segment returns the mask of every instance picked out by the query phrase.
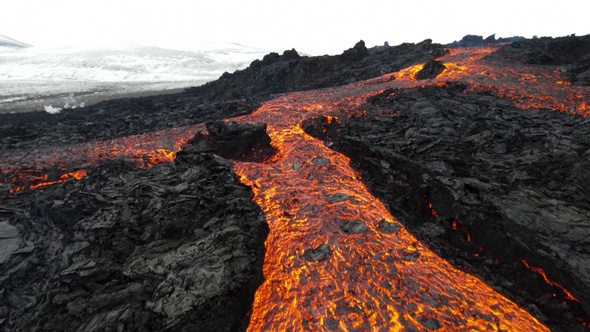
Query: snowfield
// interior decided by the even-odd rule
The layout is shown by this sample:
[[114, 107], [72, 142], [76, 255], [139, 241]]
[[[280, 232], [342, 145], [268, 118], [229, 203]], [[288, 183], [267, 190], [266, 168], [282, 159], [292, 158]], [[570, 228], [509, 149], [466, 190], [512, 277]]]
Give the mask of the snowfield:
[[113, 46], [95, 46], [81, 45], [53, 48], [25, 47], [16, 47], [0, 43], [0, 113], [39, 110], [50, 106], [54, 109], [79, 107], [100, 101], [105, 99], [171, 91], [192, 86], [197, 86], [216, 79], [225, 72], [230, 72], [247, 67], [254, 59], [260, 59], [271, 51], [229, 43], [204, 43], [171, 48], [135, 45]]

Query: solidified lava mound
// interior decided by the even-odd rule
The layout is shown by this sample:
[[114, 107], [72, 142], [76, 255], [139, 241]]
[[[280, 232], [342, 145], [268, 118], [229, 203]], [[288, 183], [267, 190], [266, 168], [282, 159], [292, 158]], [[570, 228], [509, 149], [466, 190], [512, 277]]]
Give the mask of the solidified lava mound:
[[372, 78], [396, 71], [417, 63], [426, 62], [445, 54], [444, 46], [426, 40], [417, 44], [407, 43], [396, 46], [381, 46], [368, 49], [363, 41], [358, 42], [353, 48], [344, 51], [341, 55], [309, 57], [302, 57], [294, 50], [286, 51], [281, 55], [274, 53], [267, 54], [262, 60], [256, 60], [246, 69], [237, 71], [231, 74], [226, 73], [217, 80], [195, 88], [190, 89], [196, 96], [205, 97], [210, 100], [220, 100], [252, 97], [287, 92], [309, 90], [342, 85]]
[[374, 107], [364, 116], [350, 119], [340, 118], [338, 123], [321, 117], [307, 121], [303, 127], [308, 133], [330, 142], [331, 147], [349, 156], [371, 191], [385, 203], [395, 216], [412, 230], [417, 237], [446, 259], [470, 272], [480, 276], [490, 284], [545, 319], [557, 330], [585, 330], [576, 320], [588, 322], [590, 310], [590, 191], [590, 120], [577, 116], [544, 110], [522, 110], [514, 108], [510, 102], [487, 94], [466, 94], [464, 84], [449, 84], [443, 87], [436, 86], [388, 90], [368, 99]]
[[244, 123], [216, 121], [206, 123], [208, 135], [200, 134], [197, 135], [183, 147], [183, 151], [206, 152], [213, 152], [225, 158], [246, 161], [256, 161], [260, 162], [269, 158], [276, 152], [271, 144], [271, 140], [266, 131], [267, 127], [266, 123]]
[[105, 161], [92, 170], [84, 180], [49, 187], [42, 191], [20, 191], [2, 205], [0, 220], [0, 288], [0, 323], [6, 331], [232, 331], [245, 329], [254, 292], [262, 280], [263, 243], [268, 231], [261, 210], [252, 200], [252, 192], [236, 180], [230, 161], [211, 154], [178, 153], [174, 163], [139, 169], [123, 161]]
[[586, 86], [590, 86], [590, 35], [584, 36], [571, 36], [556, 38], [545, 37], [525, 40], [521, 42], [507, 45], [502, 48], [495, 54], [490, 57], [495, 58], [501, 58], [516, 61], [527, 64], [542, 65], [547, 65], [555, 67], [561, 74], [566, 79], [575, 85]]

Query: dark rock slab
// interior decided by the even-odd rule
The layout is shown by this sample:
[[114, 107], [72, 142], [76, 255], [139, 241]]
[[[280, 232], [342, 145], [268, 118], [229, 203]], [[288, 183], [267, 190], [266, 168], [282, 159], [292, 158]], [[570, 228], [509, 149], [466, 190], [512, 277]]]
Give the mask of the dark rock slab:
[[15, 253], [22, 245], [22, 241], [18, 234], [18, 229], [14, 226], [3, 220], [0, 224], [0, 265], [4, 263], [9, 260], [13, 253]]
[[378, 225], [378, 230], [384, 233], [391, 234], [397, 232], [402, 227], [395, 223], [386, 221], [387, 220], [381, 220]]
[[529, 39], [504, 46], [494, 54], [488, 56], [494, 59], [503, 60], [507, 59], [528, 64], [545, 65], [557, 67], [564, 79], [571, 82], [576, 85], [586, 86], [590, 85], [589, 75], [590, 67], [590, 35], [580, 36], [571, 35], [569, 36], [556, 38], [546, 37]]
[[230, 162], [216, 155], [181, 153], [174, 164], [161, 165], [148, 169], [138, 169], [121, 161], [107, 161], [90, 171], [88, 177], [78, 182], [69, 182], [39, 191], [22, 191], [4, 199], [0, 221], [2, 257], [0, 264], [0, 324], [5, 331], [238, 331], [248, 327], [248, 315], [255, 290], [262, 281], [262, 264], [267, 227], [261, 210], [252, 201], [251, 191], [237, 182]]
[[266, 132], [267, 125], [264, 123], [242, 123], [232, 122], [217, 121], [205, 123], [208, 131], [208, 135], [199, 134], [184, 146], [184, 151], [203, 152], [213, 152], [226, 158], [249, 161], [262, 161], [269, 158], [275, 153], [275, 149], [272, 147], [270, 138]]
[[442, 62], [436, 60], [432, 60], [428, 62], [427, 62], [421, 70], [416, 73], [415, 78], [419, 80], [436, 78], [439, 74], [443, 72], [445, 68], [446, 68]]
[[331, 253], [331, 249], [329, 245], [325, 244], [322, 244], [316, 248], [312, 249], [305, 250], [304, 255], [305, 259], [309, 261], [315, 262], [316, 261], [322, 261], [326, 260], [330, 257]]
[[362, 221], [358, 220], [352, 220], [347, 222], [341, 227], [343, 232], [346, 234], [357, 234], [365, 232], [367, 229], [367, 227]]
[[330, 159], [326, 158], [318, 157], [316, 157], [312, 159], [312, 164], [317, 165], [325, 165], [330, 163], [331, 162]]
[[336, 203], [346, 201], [351, 199], [352, 197], [348, 195], [341, 193], [337, 193], [335, 194], [330, 194], [326, 196], [326, 201], [329, 203]]

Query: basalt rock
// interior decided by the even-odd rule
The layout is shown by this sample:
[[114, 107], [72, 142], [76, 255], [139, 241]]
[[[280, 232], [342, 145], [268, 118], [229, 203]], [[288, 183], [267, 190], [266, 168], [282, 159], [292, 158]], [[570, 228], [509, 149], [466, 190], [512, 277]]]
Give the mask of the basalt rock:
[[282, 56], [277, 53], [272, 53], [266, 56], [261, 60], [255, 60], [248, 68], [231, 73], [225, 73], [216, 81], [208, 83], [202, 86], [189, 89], [194, 95], [214, 101], [219, 100], [246, 98], [256, 96], [265, 96], [280, 93], [306, 90], [343, 85], [375, 77], [402, 69], [413, 64], [424, 63], [446, 53], [442, 45], [432, 43], [430, 39], [416, 44], [403, 44], [391, 47], [380, 46], [367, 49], [363, 41], [358, 42], [354, 47], [344, 51], [341, 55], [308, 57], [299, 55], [295, 50], [285, 51]]
[[275, 149], [272, 147], [270, 138], [266, 132], [267, 125], [264, 123], [243, 123], [218, 121], [205, 123], [208, 131], [208, 135], [199, 134], [186, 145], [184, 150], [198, 152], [213, 152], [226, 158], [249, 161], [262, 161], [267, 159], [275, 153]]
[[496, 54], [493, 54], [489, 57], [500, 57], [505, 59], [509, 59], [529, 64], [553, 66], [553, 68], [557, 67], [566, 80], [570, 81], [574, 84], [585, 86], [590, 86], [590, 35], [582, 36], [572, 36], [553, 38], [546, 37], [529, 39], [502, 47]]
[[427, 79], [431, 79], [436, 77], [446, 69], [444, 68], [446, 68], [442, 62], [436, 60], [432, 60], [428, 62], [427, 62], [421, 70], [416, 73], [415, 78], [419, 80]]
[[364, 41], [361, 40], [352, 48], [345, 51], [338, 57], [339, 60], [345, 62], [354, 62], [362, 60], [365, 57], [369, 54], [369, 52], [365, 45]]
[[65, 110], [58, 114], [51, 114], [41, 111], [0, 115], [0, 145], [4, 151], [12, 149], [38, 148], [42, 146], [50, 146], [56, 144], [72, 144], [106, 140], [125, 136], [141, 134], [165, 129], [186, 126], [209, 121], [213, 121], [246, 114], [251, 112], [260, 106], [259, 101], [251, 99], [245, 100], [203, 104], [203, 100], [185, 92], [176, 94], [123, 99], [106, 101], [84, 108]]
[[252, 193], [236, 180], [230, 162], [216, 155], [182, 153], [173, 164], [161, 165], [148, 169], [138, 169], [121, 161], [106, 161], [90, 172], [87, 178], [50, 187], [42, 191], [23, 191], [5, 199], [0, 210], [0, 276], [0, 325], [4, 331], [233, 331], [245, 330], [254, 293], [262, 279], [263, 244], [268, 230], [261, 211], [252, 201]]
[[520, 42], [525, 40], [525, 38], [521, 36], [508, 37], [500, 38], [496, 39], [495, 34], [492, 34], [484, 39], [482, 36], [476, 35], [468, 35], [464, 36], [461, 40], [450, 43], [445, 46], [452, 47], [469, 47], [491, 45], [501, 43], [507, 43]]
[[[388, 90], [368, 100], [375, 108], [367, 110], [367, 117], [341, 118], [337, 126], [319, 118], [306, 121], [303, 126], [308, 133], [329, 141], [333, 148], [350, 156], [352, 165], [361, 171], [363, 180], [374, 194], [385, 202], [394, 215], [422, 241], [455, 265], [479, 276], [494, 287], [518, 302], [529, 303], [529, 310], [535, 312], [557, 331], [585, 331], [577, 320], [590, 321], [590, 239], [590, 177], [586, 171], [590, 166], [590, 123], [583, 117], [546, 110], [522, 110], [514, 108], [510, 102], [485, 94], [463, 93], [467, 86], [449, 83], [448, 87], [429, 87], [404, 90]], [[392, 227], [378, 226], [385, 232]]]

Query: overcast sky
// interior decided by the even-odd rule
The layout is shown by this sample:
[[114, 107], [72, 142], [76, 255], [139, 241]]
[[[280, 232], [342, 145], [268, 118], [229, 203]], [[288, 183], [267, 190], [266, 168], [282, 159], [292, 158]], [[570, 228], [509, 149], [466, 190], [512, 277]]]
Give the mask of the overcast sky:
[[368, 46], [381, 45], [387, 40], [391, 46], [406, 42], [418, 42], [428, 38], [441, 43], [452, 42], [467, 34], [489, 35], [495, 33], [498, 38], [519, 35], [527, 37], [538, 36], [562, 36], [574, 33], [578, 35], [590, 34], [587, 0], [554, 0], [438, 1], [379, 1], [375, 0], [353, 1], [311, 0], [212, 0], [206, 1], [188, 0], [0, 0], [0, 34], [37, 46], [47, 46], [80, 43], [108, 43], [122, 40], [162, 45], [181, 44], [203, 41], [224, 41], [276, 50], [282, 50], [291, 48], [314, 55], [339, 53], [363, 39]]

